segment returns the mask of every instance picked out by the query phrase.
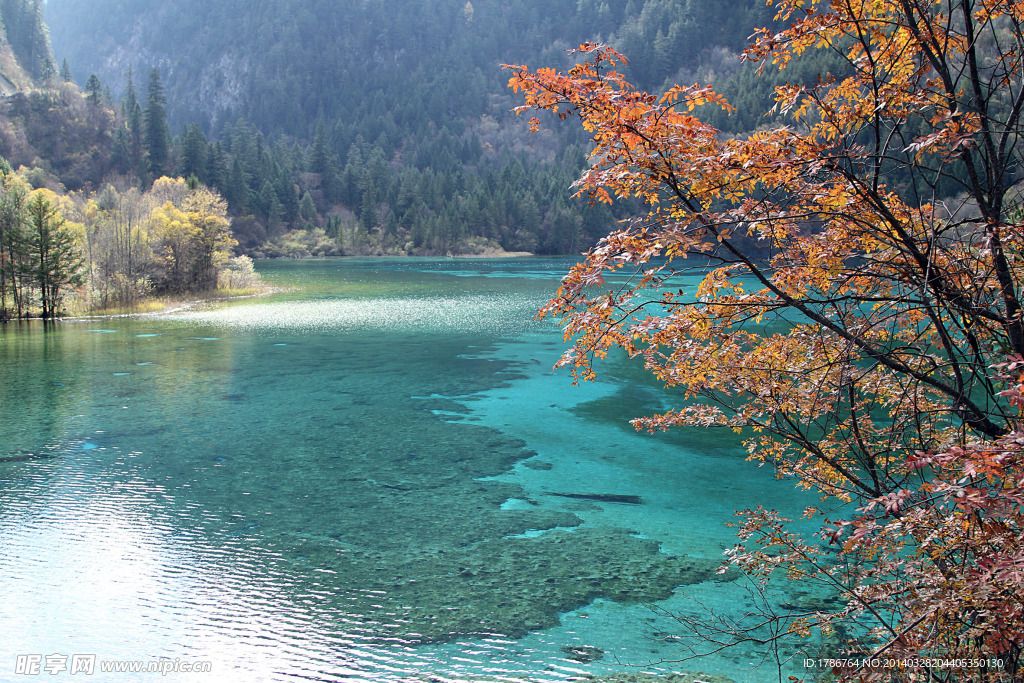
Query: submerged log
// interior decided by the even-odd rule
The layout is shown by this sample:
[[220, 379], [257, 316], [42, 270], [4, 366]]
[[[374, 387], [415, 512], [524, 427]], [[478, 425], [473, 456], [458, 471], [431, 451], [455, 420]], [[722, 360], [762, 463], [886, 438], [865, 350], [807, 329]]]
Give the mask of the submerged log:
[[629, 504], [638, 505], [643, 504], [642, 498], [636, 495], [622, 494], [582, 493], [570, 493], [548, 492], [549, 495], [600, 502]]
[[9, 463], [45, 459], [52, 459], [58, 457], [58, 454], [41, 453], [21, 452], [23, 453], [8, 455], [0, 455], [0, 463]]

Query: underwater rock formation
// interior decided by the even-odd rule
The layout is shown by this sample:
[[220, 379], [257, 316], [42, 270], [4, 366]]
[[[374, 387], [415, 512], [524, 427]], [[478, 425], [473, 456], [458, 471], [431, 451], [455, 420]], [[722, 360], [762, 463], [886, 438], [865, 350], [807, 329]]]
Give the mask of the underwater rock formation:
[[650, 602], [666, 599], [681, 585], [724, 580], [717, 572], [719, 561], [662, 554], [656, 541], [637, 538], [624, 529], [580, 528], [572, 531], [552, 530], [535, 537], [493, 538], [465, 547], [410, 555], [407, 551], [399, 553], [362, 552], [339, 545], [332, 548], [312, 538], [307, 546], [296, 549], [307, 561], [345, 577], [352, 588], [337, 598], [349, 613], [361, 614], [374, 632], [416, 643], [448, 641], [467, 636], [492, 635], [520, 638], [530, 631], [557, 626], [560, 615], [602, 598], [622, 603]]

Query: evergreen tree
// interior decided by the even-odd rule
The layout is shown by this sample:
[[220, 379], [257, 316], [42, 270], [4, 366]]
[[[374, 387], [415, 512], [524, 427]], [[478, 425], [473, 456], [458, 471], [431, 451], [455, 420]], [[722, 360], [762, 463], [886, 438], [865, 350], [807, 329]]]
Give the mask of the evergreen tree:
[[121, 174], [128, 174], [133, 168], [131, 161], [131, 145], [130, 134], [125, 126], [120, 126], [115, 132], [113, 144], [111, 152], [111, 160], [112, 166], [115, 172]]
[[68, 59], [63, 59], [60, 71], [60, 77], [62, 81], [67, 82], [72, 82], [73, 79]]
[[[22, 317], [26, 303], [22, 285], [22, 280], [26, 223], [26, 193], [23, 186], [18, 183], [5, 183], [0, 192], [0, 321], [9, 319], [13, 316]], [[8, 305], [8, 294], [10, 294], [10, 309]]]
[[221, 143], [218, 141], [208, 145], [206, 155], [207, 165], [205, 173], [203, 177], [206, 184], [211, 187], [222, 189], [227, 179], [228, 172], [227, 163], [227, 158]]
[[303, 194], [300, 204], [300, 214], [301, 218], [308, 222], [314, 220], [317, 214], [315, 204], [309, 192], [308, 191]]
[[193, 123], [183, 130], [180, 141], [180, 159], [177, 174], [183, 177], [195, 176], [202, 181], [207, 182], [207, 157], [208, 142], [205, 135], [197, 124]]
[[147, 170], [152, 178], [157, 178], [165, 174], [169, 162], [170, 152], [170, 135], [166, 113], [166, 100], [158, 69], [154, 68], [151, 73], [149, 81], [147, 103], [143, 116], [144, 124], [144, 145], [146, 153]]
[[323, 122], [318, 121], [313, 142], [309, 152], [309, 171], [318, 175], [320, 188], [325, 205], [331, 205], [338, 197], [337, 162], [328, 147]]
[[270, 180], [263, 179], [260, 189], [255, 198], [256, 206], [266, 219], [267, 223], [268, 233], [272, 233], [279, 227], [283, 212], [283, 208], [277, 193]]
[[82, 269], [84, 258], [74, 235], [58, 212], [40, 192], [30, 199], [27, 208], [29, 226], [27, 243], [30, 272], [40, 291], [43, 320], [55, 317], [65, 289], [83, 283]]
[[92, 104], [97, 106], [100, 104], [103, 94], [103, 87], [99, 79], [95, 73], [90, 75], [90, 76], [85, 85], [86, 99]]
[[122, 112], [125, 122], [125, 129], [122, 142], [126, 150], [126, 167], [122, 172], [133, 171], [141, 180], [145, 175], [144, 160], [142, 144], [144, 116], [143, 111], [137, 97], [134, 85], [134, 72], [130, 67], [126, 74], [126, 88], [121, 104]]
[[279, 172], [275, 185], [275, 189], [281, 208], [280, 218], [287, 223], [291, 223], [299, 218], [300, 202], [294, 183], [290, 180], [289, 175], [283, 172]]
[[31, 20], [31, 46], [30, 69], [34, 77], [41, 80], [47, 80], [56, 73], [56, 67], [48, 31], [43, 14], [43, 0], [31, 0], [28, 4]]
[[373, 191], [364, 193], [362, 202], [359, 212], [359, 218], [363, 228], [368, 230], [379, 226], [379, 217], [378, 208], [373, 197], [374, 193]]
[[361, 138], [357, 138], [357, 143], [352, 145], [350, 149], [340, 185], [340, 200], [345, 204], [351, 207], [358, 206], [362, 201], [362, 188], [365, 172], [365, 168], [360, 148]]
[[234, 156], [226, 180], [224, 188], [224, 195], [232, 211], [238, 214], [248, 212], [251, 192], [247, 182], [246, 175], [241, 166], [238, 156]]

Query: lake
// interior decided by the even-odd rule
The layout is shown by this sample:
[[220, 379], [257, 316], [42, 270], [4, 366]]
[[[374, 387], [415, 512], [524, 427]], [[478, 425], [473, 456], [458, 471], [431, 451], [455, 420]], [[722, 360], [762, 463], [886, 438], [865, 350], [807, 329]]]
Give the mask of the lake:
[[[746, 583], [716, 574], [723, 549], [733, 545], [732, 511], [760, 504], [795, 514], [816, 500], [745, 460], [736, 435], [696, 430], [655, 436], [635, 433], [626, 420], [666, 408], [672, 399], [626, 359], [610, 359], [596, 383], [573, 388], [567, 372], [551, 370], [565, 345], [557, 326], [533, 319], [572, 261], [533, 258], [515, 260], [387, 259], [261, 262], [257, 269], [282, 292], [266, 297], [214, 303], [159, 315], [64, 321], [47, 331], [38, 322], [0, 326], [0, 679], [8, 680], [40, 660], [46, 680], [79, 680], [91, 654], [102, 664], [120, 660], [209, 662], [213, 673], [171, 671], [163, 681], [405, 681], [417, 676], [557, 681], [585, 674], [702, 671], [748, 682], [777, 677], [771, 655], [748, 646], [689, 661], [689, 631], [676, 616], [698, 615], [708, 606], [735, 616], [750, 607]], [[796, 603], [807, 597], [799, 586], [779, 586], [773, 600]], [[152, 673], [120, 673], [112, 680], [155, 680]]]

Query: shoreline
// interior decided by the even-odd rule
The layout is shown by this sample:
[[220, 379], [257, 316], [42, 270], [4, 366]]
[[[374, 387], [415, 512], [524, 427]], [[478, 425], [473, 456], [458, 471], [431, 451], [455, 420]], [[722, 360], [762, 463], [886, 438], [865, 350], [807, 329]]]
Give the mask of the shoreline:
[[8, 323], [25, 322], [48, 322], [81, 321], [133, 317], [156, 316], [181, 311], [188, 310], [201, 304], [238, 299], [257, 298], [283, 292], [287, 288], [275, 287], [262, 287], [255, 291], [234, 295], [204, 296], [198, 296], [191, 298], [171, 299], [165, 300], [155, 299], [142, 303], [159, 304], [159, 308], [147, 310], [112, 309], [106, 313], [93, 312], [71, 315], [66, 315], [44, 320], [38, 316], [8, 319], [0, 321], [0, 325]]
[[290, 260], [298, 261], [315, 260], [348, 259], [475, 259], [515, 258], [544, 257], [552, 257], [552, 255], [541, 255], [531, 252], [524, 252], [489, 251], [480, 253], [468, 253], [436, 255], [422, 254], [352, 254], [328, 256], [262, 256], [258, 257], [248, 256], [255, 261], [267, 261]]
[[443, 258], [467, 259], [474, 258], [522, 258], [538, 256], [531, 252], [502, 252], [489, 252], [477, 254], [457, 254], [447, 255]]
[[149, 303], [163, 303], [162, 307], [157, 310], [136, 311], [126, 310], [109, 313], [93, 313], [66, 317], [61, 320], [77, 320], [100, 319], [127, 317], [141, 317], [153, 315], [161, 315], [190, 309], [201, 304], [239, 299], [256, 298], [267, 296], [284, 291], [284, 288], [274, 287], [262, 287], [255, 291], [235, 295], [205, 296], [198, 296], [194, 298], [180, 299], [174, 299], [163, 301], [156, 300]]
[[[191, 298], [175, 298], [164, 300], [159, 298], [145, 299], [141, 302], [141, 307], [154, 306], [152, 310], [136, 310], [112, 308], [107, 312], [89, 312], [50, 318], [49, 322], [116, 318], [125, 317], [142, 317], [150, 315], [161, 315], [190, 309], [201, 304], [236, 299], [257, 298], [283, 292], [286, 288], [265, 286], [255, 287], [253, 291], [235, 295], [210, 292], [211, 296], [197, 295]], [[475, 259], [497, 259], [506, 258], [513, 259], [537, 257], [533, 252], [488, 251], [483, 253], [467, 254], [426, 255], [357, 255], [335, 256], [273, 257], [264, 257], [253, 259], [255, 261], [300, 261], [346, 259], [450, 259], [466, 260]], [[40, 316], [0, 320], [0, 325], [12, 322], [44, 321]]]

